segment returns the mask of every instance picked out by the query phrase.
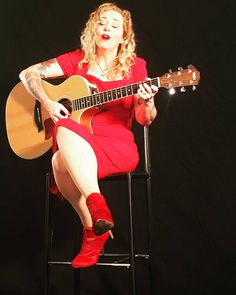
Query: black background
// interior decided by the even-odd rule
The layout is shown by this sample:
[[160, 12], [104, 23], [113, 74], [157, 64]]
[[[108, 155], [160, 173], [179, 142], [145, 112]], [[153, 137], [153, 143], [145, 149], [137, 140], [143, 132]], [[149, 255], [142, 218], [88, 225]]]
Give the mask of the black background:
[[[152, 172], [153, 210], [153, 282], [155, 294], [233, 294], [236, 290], [235, 286], [236, 264], [236, 245], [235, 240], [236, 226], [236, 182], [235, 157], [236, 105], [234, 84], [235, 72], [235, 0], [195, 1], [191, 0], [171, 1], [158, 0], [134, 1], [116, 1], [116, 3], [132, 12], [137, 41], [137, 53], [147, 60], [150, 77], [160, 76], [169, 70], [193, 64], [201, 72], [201, 80], [196, 91], [178, 92], [171, 97], [165, 89], [160, 89], [156, 104], [160, 114], [150, 127], [150, 137]], [[0, 148], [1, 162], [1, 205], [0, 224], [1, 228], [0, 283], [0, 294], [42, 294], [43, 286], [43, 233], [45, 186], [45, 174], [50, 168], [50, 152], [40, 158], [27, 161], [16, 156], [9, 147], [5, 127], [5, 106], [8, 95], [15, 84], [19, 82], [18, 75], [22, 69], [34, 63], [45, 60], [75, 48], [79, 45], [79, 36], [88, 15], [101, 1], [75, 1], [35, 0], [33, 1], [9, 1], [2, 4], [0, 22], [1, 26], [1, 121], [0, 125], [1, 139]], [[123, 272], [91, 268], [84, 271], [83, 294], [128, 294], [128, 282]], [[68, 270], [62, 271], [54, 280], [56, 294], [72, 294], [69, 284]], [[61, 219], [59, 247], [62, 251], [68, 240], [65, 225], [69, 217], [62, 215]], [[118, 207], [111, 202], [117, 203], [121, 211], [126, 207], [115, 189], [109, 199], [111, 207]], [[149, 294], [143, 285], [146, 279], [145, 270], [137, 273], [140, 286], [137, 294]], [[66, 208], [66, 203], [62, 202], [59, 206]], [[141, 198], [137, 197], [137, 208]], [[138, 221], [143, 213], [139, 212]], [[142, 233], [142, 225], [138, 231]]]

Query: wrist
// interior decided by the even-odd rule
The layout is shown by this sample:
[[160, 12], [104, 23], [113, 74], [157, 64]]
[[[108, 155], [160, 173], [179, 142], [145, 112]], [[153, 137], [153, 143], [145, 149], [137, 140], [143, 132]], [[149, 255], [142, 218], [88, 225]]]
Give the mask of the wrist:
[[138, 99], [138, 103], [139, 105], [144, 104], [149, 105], [147, 104], [154, 103], [154, 96], [149, 97], [151, 98], [144, 99], [140, 97]]

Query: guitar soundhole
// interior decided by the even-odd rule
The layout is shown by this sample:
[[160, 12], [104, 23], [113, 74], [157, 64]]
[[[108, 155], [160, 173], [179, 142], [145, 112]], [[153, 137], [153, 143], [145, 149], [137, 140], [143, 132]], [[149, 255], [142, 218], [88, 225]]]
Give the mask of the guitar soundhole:
[[[70, 100], [65, 98], [61, 99], [60, 98], [59, 103], [60, 103], [64, 105], [67, 110], [71, 113], [72, 113], [72, 104]], [[63, 116], [64, 114], [65, 116], [64, 112], [61, 112]]]

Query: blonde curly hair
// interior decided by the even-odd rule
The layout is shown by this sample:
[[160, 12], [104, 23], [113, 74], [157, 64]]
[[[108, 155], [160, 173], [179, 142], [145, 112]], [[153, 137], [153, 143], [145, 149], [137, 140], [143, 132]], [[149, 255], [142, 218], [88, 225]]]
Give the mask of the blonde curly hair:
[[117, 56], [113, 63], [112, 67], [106, 70], [106, 76], [111, 79], [114, 79], [119, 76], [123, 78], [129, 76], [129, 72], [130, 66], [134, 63], [134, 59], [136, 55], [135, 51], [136, 47], [135, 37], [132, 22], [130, 11], [119, 8], [116, 4], [107, 2], [100, 5], [95, 11], [91, 13], [83, 31], [82, 32], [80, 40], [81, 40], [81, 47], [84, 52], [84, 57], [79, 64], [79, 67], [82, 67], [84, 63], [89, 63], [90, 67], [96, 63], [96, 55], [95, 32], [96, 26], [101, 19], [101, 15], [106, 11], [114, 10], [122, 15], [123, 19], [123, 42], [119, 46]]

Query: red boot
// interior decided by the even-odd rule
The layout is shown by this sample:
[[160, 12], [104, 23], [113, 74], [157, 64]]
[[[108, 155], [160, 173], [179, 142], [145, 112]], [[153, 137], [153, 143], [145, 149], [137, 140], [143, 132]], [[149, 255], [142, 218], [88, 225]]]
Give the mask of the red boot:
[[96, 236], [97, 235], [101, 235], [108, 231], [114, 227], [114, 222], [111, 215], [110, 211], [107, 206], [106, 202], [103, 196], [99, 193], [92, 193], [87, 197], [86, 202], [86, 203], [91, 215], [93, 223], [93, 230]]
[[72, 263], [72, 267], [75, 268], [82, 268], [89, 267], [96, 264], [99, 258], [100, 253], [103, 247], [109, 236], [108, 232], [100, 236], [98, 236], [94, 235], [92, 227], [84, 227], [83, 232], [83, 238], [82, 245], [80, 251], [77, 256], [73, 259]]

